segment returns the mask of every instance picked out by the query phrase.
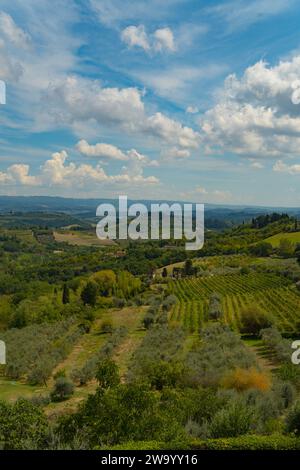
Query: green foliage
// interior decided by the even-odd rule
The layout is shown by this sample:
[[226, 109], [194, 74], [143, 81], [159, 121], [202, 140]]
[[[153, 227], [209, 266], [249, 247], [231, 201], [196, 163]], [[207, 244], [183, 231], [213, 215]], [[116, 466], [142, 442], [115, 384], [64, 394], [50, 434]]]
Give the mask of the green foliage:
[[279, 435], [274, 434], [270, 436], [248, 435], [237, 437], [222, 439], [209, 439], [205, 441], [194, 440], [190, 443], [188, 448], [192, 450], [264, 450], [300, 450], [300, 440], [289, 436]]
[[220, 297], [217, 293], [213, 293], [211, 296], [209, 304], [208, 315], [209, 319], [212, 320], [220, 320], [222, 317], [222, 312], [221, 301]]
[[65, 358], [73, 345], [78, 339], [82, 333], [82, 329], [78, 328], [74, 319], [70, 318], [62, 321], [50, 324], [31, 325], [21, 329], [11, 329], [1, 334], [0, 338], [5, 341], [7, 348], [7, 363], [5, 367], [5, 375], [12, 379], [16, 379], [26, 376], [29, 384], [45, 384], [53, 369], [57, 364]]
[[90, 448], [110, 446], [124, 442], [144, 440], [162, 440], [167, 442], [178, 440], [185, 441], [185, 432], [175, 418], [161, 407], [159, 397], [143, 386], [136, 384], [134, 385], [121, 385], [117, 387], [97, 391], [95, 395], [91, 395], [77, 414], [63, 420], [60, 427], [60, 434], [65, 441], [72, 441], [74, 434], [84, 428], [85, 434]]
[[62, 302], [64, 304], [68, 304], [70, 301], [70, 295], [69, 288], [66, 283], [65, 283], [63, 287]]
[[109, 359], [106, 359], [99, 363], [95, 376], [98, 382], [100, 388], [106, 389], [117, 386], [120, 382], [118, 367], [115, 362]]
[[217, 412], [212, 421], [210, 428], [210, 433], [213, 438], [228, 437], [236, 437], [248, 433], [250, 429], [254, 419], [254, 411], [250, 407], [243, 404], [243, 403], [236, 402]]
[[254, 355], [243, 343], [238, 335], [230, 330], [227, 326], [219, 324], [213, 324], [206, 327], [203, 331], [201, 337], [201, 341], [196, 341], [186, 357], [186, 371], [188, 383], [194, 386], [198, 385], [207, 386], [215, 386], [219, 385], [224, 375], [228, 371], [240, 367], [246, 369], [256, 365], [256, 359]]
[[266, 257], [271, 255], [273, 251], [273, 248], [271, 243], [267, 242], [261, 242], [249, 247], [249, 249], [252, 254], [256, 256], [262, 257]]
[[279, 255], [285, 258], [289, 258], [289, 257], [293, 256], [294, 252], [294, 246], [292, 242], [288, 239], [286, 238], [282, 238], [279, 243], [278, 252]]
[[127, 329], [124, 327], [120, 327], [115, 329], [113, 333], [108, 340], [93, 356], [88, 359], [82, 367], [72, 370], [71, 376], [75, 383], [81, 386], [84, 385], [93, 379], [96, 375], [99, 363], [100, 363], [110, 358], [113, 354], [115, 348], [119, 346], [127, 335]]
[[300, 437], [300, 402], [298, 401], [297, 401], [289, 412], [286, 418], [286, 428], [287, 432], [292, 433], [293, 433], [298, 437]]
[[100, 327], [100, 332], [103, 334], [112, 334], [114, 330], [113, 323], [111, 320], [103, 320]]
[[252, 304], [242, 309], [241, 314], [241, 332], [244, 333], [257, 335], [262, 329], [270, 327], [272, 323], [271, 320], [270, 315], [268, 315], [261, 309], [256, 305]]
[[171, 378], [178, 377], [180, 368], [176, 364], [177, 358], [180, 353], [185, 335], [181, 329], [175, 328], [169, 328], [164, 324], [158, 324], [149, 329], [141, 344], [133, 355], [128, 368], [127, 377], [130, 382], [141, 381], [146, 382], [154, 387], [157, 385], [160, 387], [164, 385], [162, 381], [162, 373], [168, 369], [168, 382]]
[[83, 289], [81, 293], [81, 298], [84, 304], [85, 305], [89, 305], [93, 307], [96, 305], [97, 295], [98, 288], [96, 283], [92, 281], [88, 281], [86, 285]]
[[50, 394], [51, 400], [54, 402], [60, 402], [68, 399], [73, 395], [74, 391], [74, 387], [73, 383], [66, 378], [61, 376], [61, 377], [56, 378], [53, 389]]
[[0, 443], [2, 448], [6, 450], [15, 450], [40, 449], [45, 447], [48, 433], [49, 432], [47, 420], [41, 409], [30, 402], [22, 399], [13, 404], [9, 404], [5, 402], [0, 402]]

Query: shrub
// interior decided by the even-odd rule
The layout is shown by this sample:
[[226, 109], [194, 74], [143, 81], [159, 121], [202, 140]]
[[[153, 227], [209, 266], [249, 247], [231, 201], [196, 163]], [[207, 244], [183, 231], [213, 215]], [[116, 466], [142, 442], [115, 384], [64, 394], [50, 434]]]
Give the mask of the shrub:
[[215, 293], [213, 293], [210, 299], [209, 306], [209, 313], [208, 311], [209, 319], [212, 320], [218, 320], [222, 317], [222, 313], [221, 300], [219, 294]]
[[205, 441], [193, 440], [190, 443], [189, 448], [197, 450], [300, 450], [300, 439], [294, 438], [289, 436], [285, 436], [278, 434], [269, 436], [247, 435], [238, 437], [222, 439], [209, 439]]
[[29, 401], [20, 398], [15, 404], [9, 404], [5, 402], [0, 402], [0, 440], [3, 450], [19, 450], [40, 449], [45, 447], [47, 435], [49, 431], [46, 417], [40, 408]]
[[286, 428], [287, 432], [292, 433], [299, 437], [300, 435], [300, 401], [297, 401], [293, 407], [289, 412], [286, 419]]
[[210, 428], [211, 436], [214, 437], [234, 437], [248, 433], [250, 429], [253, 419], [254, 413], [251, 407], [247, 406], [240, 402], [234, 402], [227, 407], [217, 412], [212, 421]]
[[104, 389], [117, 386], [119, 384], [120, 380], [119, 374], [118, 367], [112, 360], [108, 359], [106, 359], [99, 364], [98, 367], [97, 371], [95, 375], [100, 387]]
[[253, 367], [248, 369], [237, 368], [227, 373], [223, 378], [221, 382], [221, 386], [228, 389], [232, 388], [240, 392], [250, 389], [256, 389], [262, 391], [266, 391], [270, 389], [271, 383], [270, 377], [264, 373], [259, 371]]
[[287, 363], [282, 365], [277, 369], [277, 374], [280, 379], [284, 381], [288, 381], [292, 383], [296, 386], [299, 386], [300, 382], [300, 372], [299, 367], [291, 363]]
[[54, 387], [50, 394], [51, 400], [55, 402], [58, 402], [66, 400], [70, 398], [74, 392], [74, 387], [73, 383], [64, 377], [58, 377], [55, 382]]
[[104, 334], [112, 334], [114, 330], [113, 324], [112, 321], [108, 320], [104, 320], [101, 324], [100, 328], [100, 332]]
[[172, 307], [174, 305], [178, 302], [178, 300], [176, 296], [171, 294], [172, 295], [167, 296], [164, 300], [162, 304], [162, 309], [166, 311], [169, 311]]
[[241, 325], [242, 323], [241, 332], [244, 333], [257, 335], [261, 329], [270, 327], [272, 323], [270, 317], [256, 305], [252, 305], [244, 308], [241, 312]]
[[124, 308], [126, 304], [126, 300], [122, 298], [120, 298], [114, 297], [113, 300], [113, 306], [117, 308]]
[[66, 375], [66, 370], [64, 369], [59, 369], [53, 376], [53, 377], [55, 380], [61, 377], [64, 377], [65, 379]]

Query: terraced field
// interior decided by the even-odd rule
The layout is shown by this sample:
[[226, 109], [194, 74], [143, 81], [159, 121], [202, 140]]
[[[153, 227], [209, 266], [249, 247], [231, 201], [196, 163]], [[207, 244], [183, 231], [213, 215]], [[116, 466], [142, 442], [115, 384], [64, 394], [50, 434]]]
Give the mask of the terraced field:
[[212, 294], [215, 293], [220, 294], [224, 321], [238, 330], [240, 326], [240, 312], [245, 306], [253, 304], [258, 305], [274, 318], [274, 322], [282, 332], [291, 333], [298, 331], [300, 323], [300, 296], [290, 281], [285, 278], [272, 274], [256, 273], [236, 274], [174, 280], [170, 281], [169, 288], [177, 297], [179, 301], [173, 308], [169, 317], [171, 322], [178, 322], [191, 332], [197, 331], [207, 320], [209, 300]]

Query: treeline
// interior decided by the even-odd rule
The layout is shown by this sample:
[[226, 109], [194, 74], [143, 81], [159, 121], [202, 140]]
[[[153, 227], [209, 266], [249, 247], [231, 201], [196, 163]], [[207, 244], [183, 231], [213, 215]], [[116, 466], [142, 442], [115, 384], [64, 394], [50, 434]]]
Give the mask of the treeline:
[[251, 227], [254, 228], [260, 229], [272, 223], [280, 221], [288, 222], [288, 221], [292, 220], [288, 214], [284, 213], [280, 214], [281, 213], [277, 213], [273, 212], [275, 213], [262, 215], [252, 219], [251, 223]]

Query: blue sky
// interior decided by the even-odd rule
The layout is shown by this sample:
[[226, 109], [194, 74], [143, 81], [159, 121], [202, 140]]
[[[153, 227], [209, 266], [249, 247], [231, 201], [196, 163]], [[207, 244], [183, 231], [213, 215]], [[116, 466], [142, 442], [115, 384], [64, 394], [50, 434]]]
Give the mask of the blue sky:
[[77, 197], [115, 197], [123, 193], [133, 198], [176, 199], [227, 204], [244, 204], [300, 206], [300, 4], [295, 0], [236, 0], [232, 1], [154, 0], [39, 0], [14, 1], [0, 0], [0, 77], [7, 85], [7, 104], [0, 106], [0, 194], [37, 195], [41, 194]]

